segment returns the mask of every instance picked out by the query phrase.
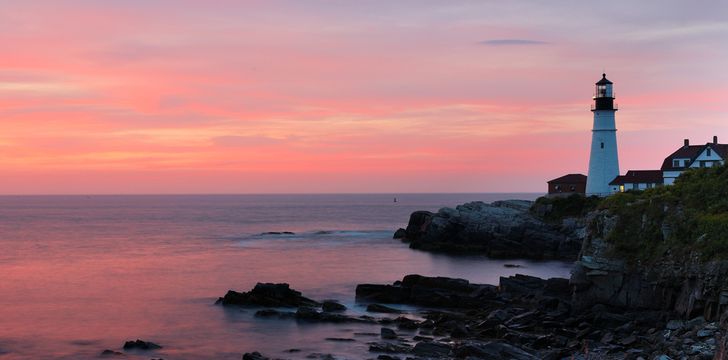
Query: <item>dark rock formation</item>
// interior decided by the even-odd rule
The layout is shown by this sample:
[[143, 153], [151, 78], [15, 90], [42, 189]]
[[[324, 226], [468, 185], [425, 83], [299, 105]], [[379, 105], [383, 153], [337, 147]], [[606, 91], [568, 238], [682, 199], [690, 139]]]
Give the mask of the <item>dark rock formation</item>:
[[242, 358], [242, 360], [270, 360], [270, 358], [263, 356], [261, 353], [257, 352], [253, 352], [251, 353], [245, 353]]
[[332, 312], [343, 311], [347, 310], [346, 306], [336, 301], [332, 300], [324, 300], [322, 304], [322, 310], [326, 312]]
[[452, 208], [442, 208], [436, 213], [417, 211], [411, 214], [407, 228], [404, 232], [398, 231], [395, 237], [409, 242], [411, 248], [432, 251], [451, 252], [484, 253], [491, 257], [504, 258], [555, 259], [576, 259], [581, 244], [580, 225], [571, 219], [561, 224], [553, 224], [542, 221], [530, 212], [532, 201], [510, 200], [488, 204], [481, 202], [472, 202]]
[[138, 339], [134, 341], [126, 341], [122, 348], [125, 350], [154, 350], [163, 348], [161, 346], [152, 342], [145, 341]]
[[495, 298], [497, 290], [496, 286], [471, 284], [467, 280], [438, 277], [426, 277], [419, 275], [406, 275], [403, 280], [392, 285], [361, 284], [356, 287], [356, 296], [358, 300], [388, 303], [401, 303], [440, 307], [471, 308], [480, 306], [484, 303]]
[[575, 264], [570, 281], [574, 289], [574, 304], [578, 309], [588, 308], [596, 304], [602, 304], [631, 309], [645, 309], [674, 311], [685, 318], [702, 316], [711, 321], [718, 320], [723, 312], [728, 308], [728, 261], [716, 261], [702, 262], [699, 257], [688, 254], [667, 255], [649, 264], [641, 264], [631, 263], [616, 255], [614, 245], [605, 240], [617, 223], [617, 216], [604, 212], [590, 214], [590, 221], [594, 224], [587, 233], [579, 259]]
[[216, 303], [224, 305], [254, 306], [279, 307], [319, 306], [318, 302], [302, 296], [301, 293], [290, 288], [288, 284], [259, 283], [249, 292], [237, 292], [230, 289], [225, 296], [218, 299]]
[[395, 331], [391, 329], [387, 328], [381, 328], [380, 333], [381, 338], [384, 339], [396, 339], [397, 337], [397, 335]]
[[394, 314], [401, 313], [401, 311], [397, 309], [383, 305], [374, 303], [368, 305], [366, 311], [370, 312], [381, 313], [390, 313]]
[[[108, 349], [105, 349], [107, 350], [102, 351], [99, 356], [102, 357], [120, 357], [125, 356], [125, 354], [120, 352]], [[0, 354], [1, 356], [2, 352], [0, 352]]]

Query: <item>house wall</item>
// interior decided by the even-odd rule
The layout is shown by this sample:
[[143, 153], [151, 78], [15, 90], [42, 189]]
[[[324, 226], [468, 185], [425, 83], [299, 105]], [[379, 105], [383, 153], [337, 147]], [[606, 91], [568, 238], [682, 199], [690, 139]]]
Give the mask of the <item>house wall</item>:
[[[651, 183], [625, 183], [624, 186], [624, 191], [635, 190], [644, 190], [662, 185], [663, 184]], [[616, 186], [617, 191], [620, 191], [618, 186]], [[635, 187], [636, 184], [636, 189]]]
[[[712, 166], [716, 163], [722, 164], [723, 160], [712, 148], [709, 156], [707, 150], [708, 149], [704, 149], [690, 166], [691, 168], [708, 167]], [[701, 163], [706, 165], [702, 166], [701, 167]]]
[[[572, 194], [577, 193], [584, 194], [586, 189], [586, 183], [548, 183], [548, 194]], [[570, 190], [573, 186], [574, 190]]]
[[677, 177], [683, 172], [681, 171], [664, 171], [663, 174], [663, 180], [665, 185], [672, 185]]

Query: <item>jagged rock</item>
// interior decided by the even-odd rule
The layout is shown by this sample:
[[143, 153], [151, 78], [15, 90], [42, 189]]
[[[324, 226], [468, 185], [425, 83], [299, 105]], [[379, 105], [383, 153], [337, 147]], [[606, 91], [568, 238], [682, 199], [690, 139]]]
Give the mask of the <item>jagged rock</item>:
[[322, 310], [326, 312], [332, 312], [343, 311], [348, 310], [346, 306], [336, 301], [330, 300], [324, 300], [322, 304]]
[[394, 353], [407, 353], [411, 352], [411, 347], [408, 346], [395, 344], [387, 342], [378, 342], [374, 343], [369, 343], [369, 352]]
[[145, 341], [138, 339], [134, 341], [126, 341], [122, 348], [125, 350], [154, 350], [163, 348], [161, 346], [152, 342]]
[[242, 360], [270, 360], [270, 358], [263, 356], [261, 353], [257, 352], [253, 352], [251, 353], [246, 353], [242, 356]]
[[305, 321], [314, 322], [337, 323], [375, 323], [375, 320], [363, 317], [354, 317], [339, 313], [323, 312], [316, 311], [316, 308], [308, 307], [299, 307], [294, 315], [295, 319]]
[[237, 292], [230, 289], [225, 296], [218, 299], [216, 303], [224, 305], [254, 306], [279, 307], [319, 306], [318, 302], [302, 296], [301, 293], [290, 288], [288, 284], [258, 283], [250, 292]]
[[418, 211], [411, 214], [408, 225], [404, 233], [398, 232], [400, 236], [405, 235], [404, 240], [409, 241], [412, 248], [431, 251], [454, 252], [482, 252], [492, 257], [507, 258], [559, 259], [576, 259], [582, 241], [573, 228], [564, 228], [544, 222], [529, 212], [532, 202], [519, 200], [508, 200], [488, 204], [481, 202], [470, 202], [453, 208], [442, 208], [435, 214], [425, 211]]
[[518, 347], [502, 342], [494, 341], [492, 342], [469, 342], [459, 346], [455, 349], [455, 353], [458, 358], [465, 358], [470, 357], [497, 360], [535, 360], [540, 358]]
[[397, 314], [402, 312], [400, 310], [383, 305], [374, 303], [375, 304], [369, 304], [367, 307], [366, 311], [370, 312], [381, 313], [388, 313]]
[[497, 295], [497, 287], [490, 285], [471, 284], [466, 280], [441, 277], [427, 277], [419, 275], [406, 275], [403, 280], [392, 285], [359, 284], [356, 288], [356, 297], [360, 300], [387, 303], [404, 303], [437, 307], [457, 307], [464, 308], [481, 306], [483, 301], [495, 299]]
[[396, 339], [397, 337], [397, 335], [395, 331], [391, 329], [382, 327], [380, 331], [380, 335], [382, 339]]
[[442, 358], [447, 356], [451, 352], [451, 347], [447, 344], [435, 342], [418, 342], [412, 350], [413, 353], [419, 356], [434, 358]]

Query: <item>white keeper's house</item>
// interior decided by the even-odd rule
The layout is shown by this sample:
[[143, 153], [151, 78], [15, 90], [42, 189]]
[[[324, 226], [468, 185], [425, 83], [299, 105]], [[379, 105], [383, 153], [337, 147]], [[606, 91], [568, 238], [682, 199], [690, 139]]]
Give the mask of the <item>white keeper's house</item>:
[[665, 159], [660, 170], [662, 171], [665, 185], [671, 185], [682, 172], [689, 168], [710, 167], [723, 164], [728, 156], [728, 144], [718, 144], [718, 136], [713, 136], [712, 142], [700, 145], [690, 145], [689, 139], [685, 139], [683, 146], [678, 149]]
[[[630, 170], [624, 175], [620, 175], [617, 146], [615, 113], [618, 109], [614, 101], [613, 83], [606, 79], [606, 75], [602, 73], [602, 78], [597, 82], [592, 107], [593, 116], [592, 139], [588, 172], [587, 176], [580, 174], [569, 174], [549, 181], [548, 196], [563, 196], [577, 193], [585, 195], [607, 196], [614, 193], [632, 190], [643, 190], [664, 185], [672, 185], [680, 174], [690, 168], [710, 167], [723, 164], [728, 157], [728, 144], [719, 144], [717, 136], [713, 136], [712, 142], [699, 145], [691, 145], [688, 139], [684, 139], [684, 144], [666, 158], [659, 170]], [[577, 177], [586, 182], [586, 186], [576, 186], [573, 180]], [[567, 187], [571, 191], [564, 191]]]

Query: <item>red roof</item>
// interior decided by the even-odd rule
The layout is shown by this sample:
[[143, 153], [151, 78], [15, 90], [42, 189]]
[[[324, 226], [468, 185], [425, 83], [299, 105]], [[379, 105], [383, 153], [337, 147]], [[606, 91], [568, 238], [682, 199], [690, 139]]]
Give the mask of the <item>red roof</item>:
[[626, 174], [621, 176], [617, 176], [609, 185], [623, 185], [627, 183], [638, 183], [663, 184], [663, 175], [662, 170], [629, 170]]
[[680, 171], [685, 169], [684, 162], [680, 162], [680, 166], [675, 167], [673, 163], [673, 159], [690, 159], [689, 164], [691, 164], [708, 146], [725, 160], [728, 153], [728, 144], [720, 144], [708, 143], [704, 145], [693, 145], [683, 146], [667, 157], [663, 162], [661, 169], [663, 171], [671, 171], [675, 170]]
[[561, 177], [548, 181], [547, 183], [567, 183], [571, 184], [580, 183], [586, 183], [587, 179], [587, 176], [582, 174], [568, 174]]

